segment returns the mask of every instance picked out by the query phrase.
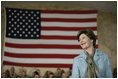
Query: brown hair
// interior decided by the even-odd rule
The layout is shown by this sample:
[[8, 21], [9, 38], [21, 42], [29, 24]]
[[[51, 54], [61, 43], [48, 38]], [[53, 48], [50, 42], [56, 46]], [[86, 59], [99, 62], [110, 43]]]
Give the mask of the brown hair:
[[79, 31], [77, 35], [77, 38], [79, 42], [79, 38], [81, 34], [85, 34], [86, 35], [92, 40], [93, 40], [93, 45], [95, 48], [96, 42], [96, 37], [92, 30], [90, 29], [86, 29]]

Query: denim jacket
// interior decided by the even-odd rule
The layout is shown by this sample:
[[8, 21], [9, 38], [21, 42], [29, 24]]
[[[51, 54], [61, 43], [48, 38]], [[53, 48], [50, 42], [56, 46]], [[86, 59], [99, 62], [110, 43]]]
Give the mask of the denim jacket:
[[[104, 53], [103, 53], [100, 51], [96, 49], [95, 48], [95, 53], [93, 58], [95, 63], [96, 63], [96, 64], [98, 68], [98, 73], [97, 77], [100, 78], [112, 78], [113, 76], [112, 75], [112, 71], [111, 66], [108, 55]], [[86, 67], [87, 69], [86, 55], [84, 51], [80, 54], [80, 55], [74, 58], [73, 66], [72, 71], [72, 78], [84, 78], [85, 77]]]

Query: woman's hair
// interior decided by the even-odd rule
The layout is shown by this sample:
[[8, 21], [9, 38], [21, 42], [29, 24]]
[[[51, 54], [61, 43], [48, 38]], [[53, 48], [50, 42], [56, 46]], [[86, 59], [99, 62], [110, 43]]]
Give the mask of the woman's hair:
[[77, 35], [77, 38], [79, 42], [79, 38], [81, 34], [85, 34], [86, 35], [92, 40], [93, 40], [93, 45], [95, 48], [96, 42], [96, 37], [92, 30], [90, 29], [86, 29], [79, 31]]

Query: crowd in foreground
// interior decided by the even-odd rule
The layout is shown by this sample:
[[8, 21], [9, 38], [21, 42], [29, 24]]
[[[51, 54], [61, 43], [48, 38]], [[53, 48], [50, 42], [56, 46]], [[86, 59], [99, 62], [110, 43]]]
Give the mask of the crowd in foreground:
[[14, 67], [11, 67], [9, 71], [8, 69], [3, 72], [1, 76], [3, 78], [71, 78], [72, 72], [72, 68], [68, 68], [70, 69], [66, 72], [62, 69], [61, 68], [57, 68], [57, 71], [55, 73], [50, 71], [46, 71], [44, 75], [42, 76], [40, 73], [40, 69], [35, 70], [32, 74], [33, 75], [27, 75], [27, 71], [28, 70], [24, 69], [23, 70], [18, 72], [18, 74], [16, 74], [15, 69]]

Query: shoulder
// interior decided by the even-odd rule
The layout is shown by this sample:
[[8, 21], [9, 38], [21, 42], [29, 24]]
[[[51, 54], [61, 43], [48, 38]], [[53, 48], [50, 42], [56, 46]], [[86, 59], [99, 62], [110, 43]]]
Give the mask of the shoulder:
[[96, 50], [96, 54], [105, 59], [108, 59], [108, 54], [104, 53], [101, 51], [97, 49]]
[[83, 60], [84, 57], [85, 59], [85, 55], [86, 56], [84, 52], [82, 52], [82, 53], [74, 58], [74, 61], [77, 62]]

